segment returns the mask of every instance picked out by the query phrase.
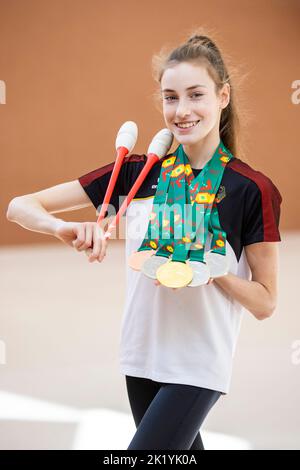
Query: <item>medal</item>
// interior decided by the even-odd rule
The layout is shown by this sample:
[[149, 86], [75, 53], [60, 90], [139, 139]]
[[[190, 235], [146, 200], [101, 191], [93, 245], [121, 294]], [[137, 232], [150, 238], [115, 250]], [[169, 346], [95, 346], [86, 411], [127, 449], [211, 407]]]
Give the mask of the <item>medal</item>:
[[[152, 279], [156, 279], [163, 285], [170, 288], [195, 287], [206, 284], [210, 277], [218, 277], [224, 275], [228, 268], [226, 253], [226, 234], [221, 228], [216, 204], [218, 200], [216, 196], [223, 176], [226, 165], [232, 157], [221, 140], [212, 157], [206, 164], [199, 175], [195, 179], [188, 158], [181, 144], [171, 157], [165, 159], [162, 163], [158, 186], [149, 218], [148, 229], [145, 237], [139, 249], [143, 254], [135, 253], [130, 260], [130, 266], [134, 269], [141, 269], [142, 273]], [[210, 228], [213, 234], [208, 257], [204, 259], [207, 236]], [[153, 249], [157, 250], [154, 255]]]
[[230, 264], [228, 256], [226, 254], [224, 255], [210, 251], [205, 254], [205, 258], [209, 268], [210, 273], [210, 277], [215, 278], [228, 274]]
[[206, 284], [211, 276], [210, 271], [206, 263], [195, 261], [189, 261], [189, 263], [192, 268], [193, 272], [193, 276], [192, 280], [189, 284], [188, 287], [198, 287], [198, 286]]
[[210, 222], [209, 220], [210, 230], [214, 233], [211, 242], [211, 250], [205, 253], [205, 260], [208, 265], [210, 272], [211, 278], [216, 278], [228, 274], [230, 267], [230, 259], [227, 253], [226, 246], [227, 243], [226, 238], [226, 232], [221, 229], [220, 222], [215, 204], [211, 213]]
[[184, 262], [179, 262], [169, 261], [158, 268], [156, 275], [158, 281], [163, 285], [167, 287], [176, 288], [186, 287], [191, 281], [193, 277], [193, 271], [190, 265]]
[[132, 253], [129, 257], [128, 264], [132, 269], [136, 271], [140, 271], [144, 263], [149, 257], [153, 256], [156, 252], [155, 250], [140, 250], [142, 251], [137, 251]]
[[[155, 259], [148, 264], [146, 261], [150, 261], [156, 252], [161, 238], [162, 231], [161, 210], [164, 206], [168, 190], [171, 173], [176, 157], [175, 155], [167, 158], [162, 162], [160, 175], [158, 185], [149, 217], [149, 222], [145, 237], [138, 251], [132, 254], [129, 258], [128, 263], [131, 268], [135, 270], [141, 270], [144, 274], [153, 279], [157, 279], [155, 274], [157, 267], [163, 262], [167, 261], [168, 257], [163, 256], [155, 257]], [[141, 268], [145, 265], [145, 269]]]
[[144, 262], [141, 269], [142, 273], [146, 275], [148, 277], [155, 280], [157, 277], [156, 275], [158, 268], [167, 263], [168, 263], [168, 258], [163, 256], [159, 256], [153, 255]]

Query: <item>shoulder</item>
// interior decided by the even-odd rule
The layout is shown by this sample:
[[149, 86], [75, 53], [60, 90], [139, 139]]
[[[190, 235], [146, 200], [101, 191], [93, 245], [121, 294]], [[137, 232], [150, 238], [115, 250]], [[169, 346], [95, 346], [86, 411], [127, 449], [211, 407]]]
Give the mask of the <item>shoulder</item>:
[[262, 201], [270, 199], [270, 197], [276, 201], [279, 205], [282, 201], [282, 197], [277, 187], [271, 179], [261, 171], [255, 169], [247, 163], [240, 159], [235, 157], [226, 165], [228, 176], [237, 180], [243, 185], [247, 185], [247, 192], [257, 193], [262, 197]]
[[[143, 154], [132, 154], [124, 158], [122, 166], [122, 176], [129, 184], [133, 183], [145, 165], [147, 161], [147, 155]], [[168, 154], [156, 161], [149, 171], [148, 175], [145, 179], [152, 179], [159, 175], [163, 161], [170, 157], [173, 154]]]
[[130, 155], [125, 157], [123, 163], [124, 164], [130, 164], [145, 163], [147, 159], [147, 156], [144, 154], [130, 154]]
[[[130, 155], [125, 157], [123, 163], [123, 165], [127, 165], [133, 167], [141, 165], [143, 166], [146, 163], [147, 159], [147, 155], [145, 154], [132, 154]], [[170, 153], [159, 159], [154, 165], [154, 167], [160, 167], [163, 161], [171, 156], [172, 154]]]
[[[227, 164], [229, 177], [236, 189], [241, 188], [235, 194], [237, 198], [240, 197], [243, 208], [242, 241], [243, 245], [264, 241], [280, 241], [279, 225], [280, 215], [280, 205], [282, 201], [281, 195], [278, 189], [271, 179], [262, 172], [255, 169], [247, 163], [235, 157]], [[238, 179], [238, 184], [235, 183]]]

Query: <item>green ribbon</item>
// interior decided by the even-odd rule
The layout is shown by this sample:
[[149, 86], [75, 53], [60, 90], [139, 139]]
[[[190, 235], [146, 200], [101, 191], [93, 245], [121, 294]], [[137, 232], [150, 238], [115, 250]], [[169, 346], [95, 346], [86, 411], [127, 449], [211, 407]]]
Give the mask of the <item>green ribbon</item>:
[[188, 257], [191, 261], [204, 262], [205, 244], [209, 229], [213, 233], [210, 250], [221, 255], [226, 255], [226, 233], [221, 229], [215, 198], [221, 182], [226, 165], [233, 157], [221, 140], [213, 155], [195, 179], [189, 160], [180, 144], [174, 153], [162, 162], [161, 170], [157, 189], [154, 199], [146, 236], [137, 251], [157, 249], [156, 256], [171, 257], [172, 261], [185, 262]]

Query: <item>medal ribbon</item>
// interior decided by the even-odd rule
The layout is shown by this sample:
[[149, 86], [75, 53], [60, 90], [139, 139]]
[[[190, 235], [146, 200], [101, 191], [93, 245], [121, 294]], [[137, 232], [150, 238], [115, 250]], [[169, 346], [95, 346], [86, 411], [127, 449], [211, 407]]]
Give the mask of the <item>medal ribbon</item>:
[[146, 236], [138, 251], [154, 249], [158, 249], [156, 256], [163, 256], [169, 258], [172, 254], [172, 261], [178, 261], [185, 262], [189, 256], [191, 260], [204, 262], [204, 253], [205, 243], [208, 232], [208, 226], [212, 230], [213, 236], [211, 243], [211, 250], [220, 254], [225, 254], [226, 233], [221, 229], [216, 204], [214, 204], [216, 194], [222, 179], [225, 167], [232, 156], [221, 140], [212, 158], [208, 161], [199, 175], [195, 179], [188, 159], [181, 144], [172, 155], [162, 162], [158, 186], [154, 199]]

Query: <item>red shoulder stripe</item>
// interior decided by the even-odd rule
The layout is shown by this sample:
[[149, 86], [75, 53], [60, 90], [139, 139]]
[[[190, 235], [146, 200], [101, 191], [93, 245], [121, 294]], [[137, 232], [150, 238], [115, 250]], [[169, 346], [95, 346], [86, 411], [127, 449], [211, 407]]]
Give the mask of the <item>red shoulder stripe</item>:
[[264, 229], [264, 241], [280, 241], [280, 238], [278, 228], [280, 213], [280, 206], [282, 199], [280, 192], [270, 179], [262, 173], [252, 168], [246, 163], [239, 159], [236, 158], [229, 162], [229, 167], [233, 170], [241, 174], [256, 183], [261, 193], [263, 221]]
[[[91, 183], [96, 179], [100, 178], [104, 175], [110, 172], [112, 172], [115, 162], [112, 162], [102, 167], [90, 172], [87, 174], [80, 177], [79, 180], [82, 186], [87, 186]], [[141, 155], [134, 154], [127, 156], [124, 158], [123, 165], [128, 162], [135, 162], [144, 161], [146, 157], [145, 155]]]

